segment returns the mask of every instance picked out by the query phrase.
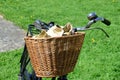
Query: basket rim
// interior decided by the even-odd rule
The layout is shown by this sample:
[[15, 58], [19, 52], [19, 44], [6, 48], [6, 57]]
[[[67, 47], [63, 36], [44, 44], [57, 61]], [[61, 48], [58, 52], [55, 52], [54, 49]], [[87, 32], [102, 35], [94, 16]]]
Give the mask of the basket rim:
[[70, 35], [57, 37], [52, 37], [40, 38], [32, 38], [32, 36], [28, 36], [24, 37], [24, 39], [28, 39], [29, 37], [29, 39], [40, 40], [45, 40], [49, 39], [53, 39], [57, 38], [55, 39], [59, 38], [57, 39], [62, 38], [71, 37], [81, 35], [85, 35], [85, 32], [78, 32], [74, 35]]

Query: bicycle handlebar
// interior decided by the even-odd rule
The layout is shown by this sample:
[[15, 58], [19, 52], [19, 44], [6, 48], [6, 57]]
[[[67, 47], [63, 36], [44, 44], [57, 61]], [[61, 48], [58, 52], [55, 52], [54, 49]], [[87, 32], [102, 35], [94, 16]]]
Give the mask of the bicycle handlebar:
[[111, 22], [105, 18], [101, 21], [108, 26], [112, 23]]
[[77, 31], [85, 30], [91, 27], [91, 25], [97, 22], [98, 21], [100, 21], [108, 26], [112, 23], [110, 21], [106, 19], [101, 17], [97, 17], [96, 19], [90, 20], [86, 26], [80, 28], [79, 26], [77, 29]]
[[91, 20], [89, 21], [94, 20], [96, 23], [96, 21], [100, 21], [107, 25], [108, 26], [112, 23], [108, 20], [102, 17], [98, 17], [96, 14], [96, 13], [93, 12], [93, 13], [88, 14], [87, 18], [89, 19], [87, 20]]
[[104, 32], [104, 33], [108, 38], [109, 36], [105, 30], [99, 27], [91, 28], [90, 28], [92, 24], [98, 22], [96, 21], [101, 21], [102, 22], [108, 26], [112, 23], [110, 21], [106, 19], [101, 17], [97, 17], [96, 19], [90, 20], [86, 26], [85, 27], [81, 27], [73, 28], [72, 33], [79, 31], [89, 30], [98, 29]]
[[[94, 28], [90, 28], [92, 24], [96, 23], [96, 22], [100, 21], [108, 26], [112, 23], [111, 22], [105, 18], [101, 17], [99, 17], [95, 14], [97, 13], [90, 13], [87, 17], [89, 21], [86, 26], [82, 27], [73, 28], [72, 33], [79, 31], [90, 30], [94, 29], [98, 29], [102, 31], [106, 34], [107, 38], [108, 37], [110, 36], [106, 33], [108, 32], [105, 32], [105, 30], [101, 28], [98, 27]], [[44, 29], [49, 30], [49, 27], [50, 29], [53, 25], [54, 27], [54, 22], [52, 22], [48, 23], [48, 24], [39, 20], [36, 20], [33, 25], [29, 25], [29, 28], [28, 28], [31, 34], [32, 34], [31, 29], [30, 31], [31, 27], [32, 26], [33, 26], [37, 29], [39, 30]]]
[[99, 27], [94, 28], [90, 28], [92, 24], [96, 23], [96, 22], [100, 21], [108, 26], [112, 23], [111, 22], [105, 18], [102, 17], [98, 17], [95, 13], [90, 13], [88, 16], [88, 20], [90, 20], [87, 25], [83, 27], [73, 28], [72, 33], [79, 31], [90, 30], [94, 29], [98, 29], [102, 31], [106, 34], [107, 37], [109, 37], [109, 36], [105, 30]]

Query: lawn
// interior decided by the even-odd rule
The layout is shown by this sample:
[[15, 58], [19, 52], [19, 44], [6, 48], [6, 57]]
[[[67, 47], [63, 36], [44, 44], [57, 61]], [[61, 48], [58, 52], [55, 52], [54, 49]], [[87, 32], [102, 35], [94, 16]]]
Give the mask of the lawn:
[[[61, 25], [65, 25], [68, 22], [72, 23], [74, 27], [75, 26], [83, 26], [88, 22], [87, 17], [87, 15], [91, 12], [95, 12], [100, 16], [104, 17], [110, 20], [112, 24], [109, 26], [107, 26], [99, 22], [93, 25], [93, 27], [101, 27], [105, 29], [110, 36], [110, 38], [107, 38], [102, 32], [98, 30], [86, 31], [85, 30], [86, 34], [82, 50], [75, 68], [73, 72], [68, 75], [69, 80], [120, 80], [120, 41], [119, 43], [120, 37], [120, 26], [119, 28], [120, 22], [120, 1], [118, 0], [89, 0], [60, 0], [12, 0], [1, 0], [0, 3], [0, 15], [3, 15], [5, 19], [9, 20], [13, 22], [17, 25], [26, 30], [27, 29], [27, 25], [32, 23], [37, 19], [47, 22], [53, 21], [57, 24]], [[22, 52], [23, 48], [17, 50], [0, 53], [0, 80], [17, 80], [17, 76], [19, 72], [19, 62]]]

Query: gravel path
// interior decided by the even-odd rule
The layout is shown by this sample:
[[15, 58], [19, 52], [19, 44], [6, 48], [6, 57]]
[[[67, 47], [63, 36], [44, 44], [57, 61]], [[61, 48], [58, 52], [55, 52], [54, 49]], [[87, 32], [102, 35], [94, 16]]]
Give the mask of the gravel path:
[[23, 47], [24, 43], [25, 31], [16, 26], [11, 22], [6, 20], [5, 21], [1, 15], [0, 18], [0, 52], [3, 52], [12, 50], [17, 49]]

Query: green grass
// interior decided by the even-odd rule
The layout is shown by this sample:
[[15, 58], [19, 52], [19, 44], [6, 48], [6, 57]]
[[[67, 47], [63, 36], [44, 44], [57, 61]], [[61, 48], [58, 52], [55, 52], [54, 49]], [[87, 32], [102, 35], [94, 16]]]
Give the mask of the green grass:
[[[94, 0], [89, 0], [91, 1], [85, 0], [70, 0], [51, 0], [53, 1], [47, 0], [1, 0], [0, 3], [0, 14], [4, 16], [7, 20], [9, 20], [13, 22], [17, 25], [26, 30], [27, 29], [27, 25], [32, 23], [35, 21], [34, 20], [38, 19], [42, 20], [46, 22], [53, 21], [60, 25], [64, 25], [68, 22], [70, 22], [75, 26], [84, 26], [88, 21], [86, 16], [91, 12], [95, 12], [99, 15], [108, 18], [112, 23], [110, 27], [106, 26], [103, 24], [99, 22], [99, 23], [93, 25], [94, 28], [96, 26], [104, 28], [107, 31], [111, 38], [107, 38], [101, 31], [96, 30], [90, 31], [86, 31], [86, 35], [82, 50], [79, 59], [75, 68], [74, 72], [70, 73], [68, 77], [71, 80], [120, 80], [120, 41], [119, 43], [120, 37], [120, 26], [119, 28], [120, 22], [120, 1], [118, 0], [98, 0], [100, 1]], [[18, 50], [8, 52], [0, 53], [0, 80], [17, 80], [17, 76], [19, 71], [19, 61], [22, 50], [22, 49]]]
[[0, 53], [0, 80], [17, 80], [17, 78], [19, 71], [19, 63], [21, 54], [21, 50], [16, 50], [12, 51]]

